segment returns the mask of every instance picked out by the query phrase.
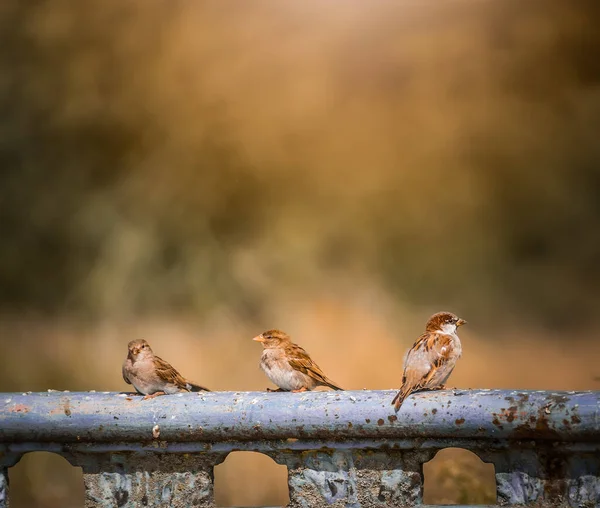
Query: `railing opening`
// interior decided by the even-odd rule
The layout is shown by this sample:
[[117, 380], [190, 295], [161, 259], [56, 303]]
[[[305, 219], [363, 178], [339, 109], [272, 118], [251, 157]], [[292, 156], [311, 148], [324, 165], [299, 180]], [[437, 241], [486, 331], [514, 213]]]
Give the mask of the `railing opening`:
[[84, 504], [84, 491], [83, 476], [81, 468], [72, 466], [67, 460], [57, 454], [45, 452], [34, 452], [25, 454], [16, 465], [8, 470], [10, 503], [10, 508], [81, 508]]
[[449, 448], [439, 451], [432, 460], [424, 464], [424, 503], [434, 505], [458, 504], [475, 505], [496, 504], [496, 494], [495, 469], [493, 464], [485, 463], [474, 453], [460, 448]]
[[276, 464], [271, 458], [261, 453], [249, 452], [231, 452], [223, 463], [215, 468], [214, 490], [216, 503], [218, 507], [239, 506], [286, 506], [289, 502], [289, 493], [287, 479], [288, 475], [286, 466]]

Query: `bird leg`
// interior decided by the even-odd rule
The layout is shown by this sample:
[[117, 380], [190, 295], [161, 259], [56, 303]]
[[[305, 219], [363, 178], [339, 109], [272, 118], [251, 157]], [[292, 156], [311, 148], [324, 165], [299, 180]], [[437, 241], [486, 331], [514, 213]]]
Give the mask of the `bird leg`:
[[142, 400], [145, 400], [152, 399], [158, 396], [165, 395], [167, 394], [163, 391], [159, 391], [152, 394], [145, 395]]
[[296, 390], [292, 390], [292, 393], [298, 393], [307, 391], [309, 390], [305, 387], [301, 387], [303, 388]]
[[269, 392], [283, 392], [286, 391], [280, 388], [276, 389], [266, 388], [266, 391]]

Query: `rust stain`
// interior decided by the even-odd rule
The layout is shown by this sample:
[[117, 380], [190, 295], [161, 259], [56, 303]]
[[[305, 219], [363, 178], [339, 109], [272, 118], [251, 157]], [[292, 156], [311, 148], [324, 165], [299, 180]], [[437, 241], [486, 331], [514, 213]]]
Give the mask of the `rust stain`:
[[508, 408], [501, 408], [501, 413], [493, 413], [494, 418], [493, 423], [501, 428], [501, 421], [505, 421], [511, 424], [518, 416], [518, 406], [512, 406]]
[[394, 422], [398, 420], [397, 416], [395, 415], [392, 415], [388, 416], [388, 418], [389, 422], [393, 424]]
[[535, 428], [536, 431], [549, 431], [550, 429], [549, 423], [547, 417], [541, 414], [537, 421]]
[[464, 424], [465, 420], [464, 418], [459, 418], [461, 419], [456, 419], [455, 422], [456, 425], [460, 425]]
[[27, 413], [31, 411], [30, 407], [27, 406], [23, 404], [16, 404], [12, 407], [7, 411], [11, 412], [16, 413]]
[[566, 458], [559, 453], [542, 458], [543, 468], [545, 472], [547, 479], [544, 483], [544, 497], [557, 499], [561, 496], [565, 489], [566, 466], [567, 462]]
[[571, 421], [573, 424], [577, 424], [581, 423], [581, 419], [580, 417], [576, 415], [572, 415], [571, 417]]
[[517, 412], [517, 408], [516, 406], [512, 406], [508, 408], [507, 413], [506, 420], [510, 423], [511, 423], [515, 420]]
[[503, 429], [503, 426], [500, 421], [497, 414], [495, 413], [493, 413], [494, 419], [493, 417], [492, 423], [496, 426], [501, 429]]
[[377, 422], [379, 426], [383, 426], [385, 422], [384, 421], [384, 420], [380, 418]]
[[520, 438], [538, 438], [543, 436], [547, 437], [551, 437], [556, 439], [560, 439], [559, 431], [558, 432], [550, 426], [550, 421], [548, 418], [550, 411], [548, 406], [544, 406], [539, 409], [537, 413], [537, 417], [531, 416], [526, 422], [515, 427], [514, 436]]

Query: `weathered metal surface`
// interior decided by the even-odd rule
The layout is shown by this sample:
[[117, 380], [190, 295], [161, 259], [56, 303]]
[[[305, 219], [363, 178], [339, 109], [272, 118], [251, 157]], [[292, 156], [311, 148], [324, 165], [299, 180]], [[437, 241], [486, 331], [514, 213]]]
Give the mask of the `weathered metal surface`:
[[287, 467], [291, 507], [343, 507], [347, 508], [420, 505], [423, 496], [422, 466], [442, 448], [459, 447], [473, 451], [496, 468], [498, 503], [540, 506], [600, 507], [600, 392], [458, 391], [420, 393], [409, 397], [397, 415], [391, 407], [392, 391], [314, 392], [300, 394], [260, 392], [181, 394], [142, 401], [140, 396], [111, 393], [72, 393], [0, 394], [0, 508], [7, 493], [6, 468], [14, 465], [24, 453], [40, 450], [57, 453], [83, 468], [87, 507], [122, 506], [214, 506], [213, 469], [233, 450], [260, 451]]
[[308, 451], [301, 454], [283, 453], [271, 455], [275, 461], [288, 467], [289, 474], [290, 506], [308, 507], [319, 506], [325, 502], [327, 506], [355, 508], [363, 507], [410, 506], [421, 503], [422, 495], [421, 460], [428, 458], [419, 453], [365, 450], [318, 450]]
[[183, 508], [191, 506], [211, 506], [213, 502], [213, 467], [222, 461], [225, 457], [203, 454], [161, 454], [145, 453], [127, 454], [118, 453], [114, 454], [69, 456], [70, 460], [82, 466], [84, 473], [84, 482], [86, 494], [85, 507], [110, 506], [128, 507], [151, 506], [167, 506], [175, 508]]
[[166, 396], [144, 401], [138, 396], [125, 396], [117, 394], [57, 393], [8, 394], [0, 398], [0, 442], [72, 442], [153, 441], [153, 428], [161, 440], [181, 442], [191, 441], [208, 442], [228, 440], [248, 440], [297, 438], [338, 439], [385, 438], [425, 438], [518, 439], [586, 441], [600, 431], [598, 394], [593, 392], [515, 392], [486, 390], [418, 393], [409, 398], [397, 415], [389, 402], [394, 393], [390, 391], [368, 391], [288, 393], [240, 392], [189, 393]]
[[7, 499], [8, 495], [8, 478], [7, 467], [0, 467], [0, 508], [6, 508], [8, 501]]

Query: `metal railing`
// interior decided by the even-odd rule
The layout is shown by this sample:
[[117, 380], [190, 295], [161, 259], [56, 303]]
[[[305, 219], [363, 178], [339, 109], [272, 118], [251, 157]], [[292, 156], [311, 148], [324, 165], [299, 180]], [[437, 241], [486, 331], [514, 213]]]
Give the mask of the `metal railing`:
[[289, 393], [241, 392], [184, 393], [142, 401], [139, 396], [110, 393], [60, 393], [0, 394], [0, 507], [8, 506], [8, 471], [26, 452], [43, 451], [55, 452], [83, 470], [87, 507], [128, 507], [141, 506], [214, 507], [213, 470], [231, 451], [256, 451], [267, 455], [279, 464], [287, 465], [290, 507], [366, 507], [411, 506], [422, 504], [423, 465], [442, 449], [454, 446], [469, 450], [495, 466], [498, 505], [529, 504], [539, 506], [600, 507], [600, 392], [571, 392], [457, 390], [412, 394], [397, 415], [390, 404], [394, 391], [361, 391]]

